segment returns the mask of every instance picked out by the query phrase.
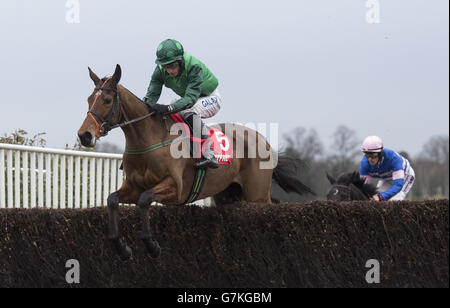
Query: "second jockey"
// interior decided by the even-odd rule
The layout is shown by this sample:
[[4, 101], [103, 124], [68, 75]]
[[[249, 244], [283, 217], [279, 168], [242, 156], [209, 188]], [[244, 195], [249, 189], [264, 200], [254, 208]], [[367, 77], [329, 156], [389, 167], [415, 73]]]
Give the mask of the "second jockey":
[[369, 136], [364, 140], [361, 151], [365, 154], [360, 164], [360, 176], [365, 179], [365, 183], [370, 183], [375, 180], [379, 180], [377, 187], [380, 192], [376, 195], [372, 196], [372, 200], [378, 201], [397, 200], [404, 200], [407, 194], [413, 185], [415, 178], [415, 173], [408, 160], [396, 152], [390, 149], [384, 148], [382, 140], [377, 136]]

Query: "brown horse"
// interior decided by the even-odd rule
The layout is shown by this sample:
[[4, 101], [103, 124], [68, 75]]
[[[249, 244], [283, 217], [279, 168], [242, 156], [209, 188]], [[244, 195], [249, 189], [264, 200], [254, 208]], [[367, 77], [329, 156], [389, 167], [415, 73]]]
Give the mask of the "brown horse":
[[[197, 171], [194, 167], [194, 158], [189, 157], [174, 158], [171, 151], [174, 147], [168, 145], [180, 136], [169, 134], [168, 127], [175, 124], [174, 119], [155, 113], [150, 113], [148, 107], [138, 98], [119, 83], [121, 76], [121, 69], [118, 64], [112, 77], [100, 79], [89, 67], [89, 74], [95, 85], [95, 91], [88, 97], [89, 111], [78, 133], [79, 138], [83, 146], [90, 147], [94, 146], [97, 139], [107, 134], [109, 130], [120, 126], [125, 134], [126, 142], [126, 150], [123, 156], [123, 167], [126, 178], [120, 189], [109, 196], [107, 201], [109, 217], [109, 238], [122, 260], [128, 259], [131, 255], [131, 249], [121, 242], [118, 227], [118, 203], [136, 204], [140, 210], [142, 225], [142, 233], [141, 237], [150, 256], [156, 258], [160, 253], [160, 248], [157, 242], [153, 240], [150, 232], [148, 210], [151, 202], [156, 201], [163, 204], [183, 204], [190, 195], [195, 175]], [[274, 157], [278, 154], [273, 152], [263, 136], [255, 131], [240, 125], [227, 125], [232, 128], [232, 132], [225, 132], [235, 147], [241, 145], [244, 158], [238, 158], [234, 150], [230, 165], [222, 165], [218, 168], [207, 170], [203, 187], [197, 199], [213, 197], [217, 204], [238, 200], [244, 200], [248, 202], [271, 202], [270, 189], [273, 178], [285, 190], [301, 194], [314, 192], [295, 178], [287, 158], [280, 156], [277, 167]], [[248, 158], [248, 154], [257, 148], [259, 153], [265, 151], [270, 153], [269, 157]], [[261, 168], [262, 163], [272, 164], [270, 168]], [[224, 132], [226, 124], [219, 124], [219, 128]], [[155, 145], [154, 150], [140, 151]]]

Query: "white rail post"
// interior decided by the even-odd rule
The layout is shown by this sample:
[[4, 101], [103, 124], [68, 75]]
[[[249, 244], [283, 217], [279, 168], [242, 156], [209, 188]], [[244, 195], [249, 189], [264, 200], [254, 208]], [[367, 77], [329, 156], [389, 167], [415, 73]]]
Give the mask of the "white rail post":
[[38, 207], [40, 208], [44, 207], [45, 203], [44, 202], [44, 153], [39, 153], [38, 156]]
[[22, 197], [22, 206], [25, 208], [29, 208], [29, 204], [28, 187], [29, 189], [28, 180], [28, 152], [24, 151], [22, 153], [22, 169], [21, 167], [22, 173], [22, 192], [23, 190]]
[[6, 208], [6, 198], [5, 194], [6, 192], [4, 182], [5, 184], [5, 153], [4, 149], [0, 149], [0, 208]]
[[103, 180], [103, 200], [102, 205], [107, 205], [107, 197], [108, 199], [110, 184], [109, 186], [110, 176], [110, 159], [105, 159], [104, 169]]
[[95, 206], [95, 196], [96, 188], [95, 183], [96, 179], [95, 174], [96, 176], [96, 168], [95, 170], [96, 164], [96, 160], [95, 158], [91, 158], [90, 161], [90, 166], [89, 181], [90, 189], [89, 187], [90, 194], [89, 203], [90, 207]]
[[20, 178], [21, 172], [21, 166], [20, 162], [21, 156], [21, 152], [19, 151], [15, 151], [14, 166], [14, 185], [15, 194], [14, 199], [14, 203], [13, 207], [22, 207], [21, 198], [21, 193], [20, 184], [21, 176]]
[[13, 151], [8, 149], [7, 154], [7, 207], [11, 208], [14, 207], [14, 203], [13, 194], [14, 193], [13, 186], [13, 157]]
[[37, 192], [36, 185], [36, 152], [31, 152], [30, 155], [30, 168], [29, 166], [30, 174], [30, 207], [35, 209], [36, 205], [36, 190]]
[[53, 176], [53, 181], [52, 185], [53, 197], [52, 208], [58, 208], [59, 203], [58, 188], [59, 187], [58, 183], [59, 165], [58, 167], [59, 159], [59, 155], [55, 154], [53, 158], [53, 168], [52, 172]]
[[45, 156], [45, 171], [46, 175], [45, 180], [45, 196], [46, 194], [45, 206], [46, 208], [50, 208], [52, 207], [51, 194], [51, 154], [47, 153]]
[[96, 179], [97, 183], [96, 188], [96, 201], [93, 205], [97, 206], [101, 206], [102, 190], [102, 164], [103, 160], [101, 158], [97, 158], [96, 164], [97, 163]]
[[84, 157], [83, 160], [83, 164], [82, 183], [82, 208], [87, 208], [88, 206], [87, 198], [88, 194], [88, 188], [87, 190], [88, 184], [88, 157]]
[[[111, 165], [111, 169], [110, 184], [111, 184], [110, 189], [110, 194], [116, 191], [117, 175], [117, 161], [116, 159], [112, 159]], [[105, 204], [106, 206], [106, 203]]]
[[69, 156], [68, 158], [67, 173], [68, 171], [67, 186], [67, 207], [69, 208], [73, 208], [73, 166], [74, 158], [73, 156]]
[[60, 157], [60, 173], [59, 171], [60, 177], [60, 196], [59, 207], [61, 208], [65, 208], [67, 207], [66, 196], [66, 188], [67, 184], [66, 177], [66, 158], [63, 154]]
[[81, 198], [80, 191], [80, 183], [81, 163], [81, 157], [77, 156], [75, 158], [75, 171], [74, 169], [75, 177], [75, 203], [74, 207], [76, 208], [80, 208], [81, 206], [81, 201], [80, 203]]

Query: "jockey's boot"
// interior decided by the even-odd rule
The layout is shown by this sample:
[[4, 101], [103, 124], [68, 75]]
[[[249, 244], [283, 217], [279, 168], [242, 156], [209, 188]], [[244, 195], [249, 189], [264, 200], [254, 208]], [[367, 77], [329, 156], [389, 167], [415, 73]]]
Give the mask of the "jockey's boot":
[[201, 158], [199, 162], [195, 163], [195, 167], [201, 169], [206, 168], [210, 168], [215, 169], [219, 167], [220, 166], [214, 154], [214, 151], [211, 145], [211, 142], [209, 138], [208, 134], [204, 135], [202, 133], [202, 139], [207, 139], [204, 143], [204, 147], [205, 149]]
[[[194, 127], [196, 131], [200, 128], [201, 135], [201, 139], [206, 139], [204, 142], [204, 146], [205, 150], [201, 157], [200, 161], [193, 165], [197, 168], [210, 168], [214, 169], [220, 166], [214, 154], [214, 150], [212, 149], [211, 142], [209, 138], [209, 134], [206, 131], [205, 125], [202, 120], [200, 116], [192, 112], [184, 114], [183, 118], [190, 128], [191, 130], [192, 136], [196, 137], [196, 132], [194, 132]], [[191, 154], [195, 152], [194, 147], [195, 141], [191, 145]], [[197, 148], [201, 148], [200, 146]]]

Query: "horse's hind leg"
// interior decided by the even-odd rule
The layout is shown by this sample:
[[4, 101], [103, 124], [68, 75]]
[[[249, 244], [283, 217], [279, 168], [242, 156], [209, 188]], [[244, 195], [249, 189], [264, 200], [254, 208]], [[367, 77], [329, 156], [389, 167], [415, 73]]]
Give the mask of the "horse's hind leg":
[[141, 238], [145, 246], [150, 257], [154, 258], [158, 258], [161, 250], [159, 244], [153, 240], [151, 235], [149, 223], [149, 209], [150, 205], [153, 200], [153, 195], [151, 190], [149, 190], [144, 192], [140, 195], [139, 200], [137, 204], [139, 206], [141, 218], [141, 228], [142, 232], [141, 234]]
[[119, 194], [119, 190], [109, 195], [107, 200], [109, 219], [109, 233], [108, 237], [113, 246], [120, 257], [121, 260], [124, 261], [128, 260], [132, 254], [132, 250], [126, 245], [121, 242], [118, 229], [118, 220]]
[[243, 191], [244, 200], [250, 203], [271, 203], [270, 189], [272, 182], [272, 169], [261, 169], [254, 164], [254, 168], [249, 168], [241, 173], [241, 183]]

